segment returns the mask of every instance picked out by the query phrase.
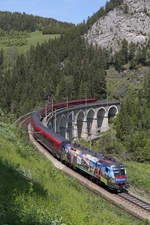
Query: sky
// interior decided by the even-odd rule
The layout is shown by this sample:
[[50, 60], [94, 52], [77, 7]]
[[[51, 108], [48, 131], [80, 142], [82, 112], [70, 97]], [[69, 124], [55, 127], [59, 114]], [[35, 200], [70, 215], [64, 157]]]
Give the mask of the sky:
[[0, 11], [20, 12], [24, 12], [28, 14], [32, 14], [36, 16], [40, 16], [44, 17], [57, 19], [57, 20], [65, 22], [70, 22], [76, 24], [83, 22], [83, 20], [87, 20], [88, 16], [92, 16], [94, 13], [98, 11], [101, 6], [105, 6], [106, 0], [0, 0]]

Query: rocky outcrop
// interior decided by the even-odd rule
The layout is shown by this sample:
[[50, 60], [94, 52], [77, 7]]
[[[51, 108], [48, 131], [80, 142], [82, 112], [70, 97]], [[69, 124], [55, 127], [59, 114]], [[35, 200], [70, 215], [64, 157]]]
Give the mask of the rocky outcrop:
[[124, 0], [124, 3], [120, 6], [109, 12], [106, 16], [99, 19], [91, 28], [85, 36], [89, 43], [97, 44], [97, 45], [110, 49], [112, 49], [112, 53], [116, 51], [120, 48], [122, 40], [125, 39], [130, 43], [132, 42], [137, 43], [142, 43], [146, 41], [150, 38], [150, 0]]

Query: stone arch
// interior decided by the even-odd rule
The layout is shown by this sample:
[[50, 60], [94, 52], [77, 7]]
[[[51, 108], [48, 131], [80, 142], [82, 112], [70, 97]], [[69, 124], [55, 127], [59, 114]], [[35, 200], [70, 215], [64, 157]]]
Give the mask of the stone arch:
[[91, 131], [94, 118], [95, 113], [94, 109], [89, 109], [87, 112], [86, 120], [87, 122], [87, 133], [89, 137], [91, 135]]
[[108, 121], [110, 122], [111, 119], [115, 117], [118, 113], [118, 109], [116, 105], [113, 105], [109, 107], [108, 112]]
[[97, 126], [99, 131], [102, 131], [104, 126], [104, 122], [105, 118], [106, 110], [104, 107], [100, 107], [102, 108], [98, 109], [97, 114]]
[[63, 115], [60, 117], [59, 124], [60, 135], [64, 137], [66, 136], [66, 117], [67, 116]]
[[73, 112], [72, 112], [68, 114], [67, 119], [67, 136], [70, 141], [74, 140], [73, 139]]
[[80, 138], [82, 137], [82, 133], [84, 122], [83, 123], [85, 116], [85, 115], [84, 111], [80, 110], [77, 115], [76, 117], [77, 129], [77, 137]]

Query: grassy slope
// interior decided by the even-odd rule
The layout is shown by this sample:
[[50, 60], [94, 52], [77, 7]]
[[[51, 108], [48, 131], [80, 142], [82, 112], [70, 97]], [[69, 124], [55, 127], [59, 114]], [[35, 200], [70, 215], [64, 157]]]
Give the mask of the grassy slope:
[[142, 222], [138, 222], [129, 216], [114, 207], [104, 200], [90, 193], [73, 179], [66, 176], [61, 171], [54, 168], [52, 164], [29, 145], [24, 142], [20, 137], [21, 131], [16, 132], [16, 129], [12, 126], [1, 123], [0, 126], [0, 180], [1, 180], [0, 187], [0, 224], [13, 224], [25, 224], [29, 225], [34, 224], [43, 224], [47, 225], [52, 223], [49, 221], [62, 221], [56, 224], [88, 225], [102, 225], [133, 224], [143, 224]]
[[137, 192], [143, 196], [144, 196], [149, 199], [150, 199], [150, 164], [146, 163], [142, 163], [134, 162], [130, 161], [132, 162], [122, 162], [126, 165], [127, 169], [128, 177], [130, 184], [132, 184], [131, 190]]
[[36, 32], [28, 33], [29, 37], [28, 37], [24, 39], [28, 42], [24, 45], [22, 46], [15, 46], [7, 47], [5, 43], [3, 43], [3, 40], [0, 40], [0, 49], [3, 48], [5, 52], [6, 53], [10, 51], [8, 50], [12, 51], [9, 49], [14, 49], [15, 53], [16, 52], [15, 54], [19, 53], [23, 53], [28, 50], [31, 46], [32, 45], [36, 45], [38, 42], [41, 43], [50, 39], [53, 39], [60, 36], [59, 34], [55, 35], [43, 35], [42, 32], [38, 31], [34, 31]]
[[[42, 32], [38, 31], [34, 31], [36, 32], [29, 33], [25, 39], [22, 40], [25, 41], [25, 44], [21, 46], [14, 45], [9, 47], [5, 44], [7, 43], [3, 43], [3, 40], [0, 39], [0, 49], [2, 48], [4, 51], [4, 57], [5, 55], [4, 64], [6, 68], [8, 65], [11, 66], [13, 65], [17, 56], [22, 53], [24, 54], [25, 53], [29, 50], [31, 46], [36, 46], [37, 43], [41, 44], [42, 43], [49, 40], [50, 39], [54, 39], [60, 37], [60, 35], [59, 34], [53, 35], [55, 34], [47, 35], [43, 35]], [[11, 39], [7, 38], [11, 41], [13, 41], [13, 39]]]
[[143, 84], [145, 75], [149, 73], [149, 68], [140, 66], [135, 70], [130, 70], [128, 69], [128, 65], [126, 65], [125, 70], [121, 72], [120, 73], [115, 70], [114, 67], [110, 67], [109, 71], [108, 69], [107, 72], [107, 79], [106, 77], [107, 83], [107, 87], [108, 97], [109, 95], [110, 99], [115, 98], [120, 99], [125, 96], [128, 94], [126, 93], [134, 93], [138, 90], [143, 87]]
[[59, 37], [61, 35], [56, 34], [58, 35], [50, 34], [52, 35], [43, 35], [42, 32], [38, 31], [30, 33], [30, 37], [28, 38], [27, 39], [27, 45], [25, 46], [19, 47], [19, 52], [22, 52], [28, 50], [32, 45], [36, 45], [37, 43], [41, 43], [45, 41], [49, 41], [47, 40], [52, 39]]

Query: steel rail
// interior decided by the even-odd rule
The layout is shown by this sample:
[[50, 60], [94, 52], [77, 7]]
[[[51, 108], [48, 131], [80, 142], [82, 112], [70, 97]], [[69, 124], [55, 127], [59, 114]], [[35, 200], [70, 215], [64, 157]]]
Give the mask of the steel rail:
[[128, 192], [126, 193], [122, 192], [124, 193], [119, 193], [118, 195], [127, 200], [130, 202], [134, 203], [136, 205], [149, 212], [150, 212], [150, 202], [149, 204], [146, 200], [139, 198], [141, 197], [136, 196], [136, 197], [134, 196], [130, 193]]

